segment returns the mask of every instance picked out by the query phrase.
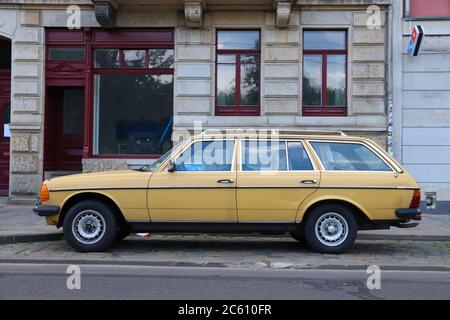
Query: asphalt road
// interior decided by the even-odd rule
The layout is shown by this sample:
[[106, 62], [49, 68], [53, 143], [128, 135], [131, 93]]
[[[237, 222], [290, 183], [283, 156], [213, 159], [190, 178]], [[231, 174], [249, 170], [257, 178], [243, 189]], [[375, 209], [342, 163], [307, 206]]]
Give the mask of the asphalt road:
[[[367, 282], [369, 275], [364, 271], [352, 270], [307, 270], [253, 269], [190, 267], [164, 267], [125, 265], [80, 265], [80, 282], [74, 281], [73, 273], [67, 274], [67, 264], [22, 263], [0, 263], [0, 299], [196, 299], [200, 300], [211, 299], [450, 299], [450, 272], [438, 271], [381, 271], [381, 289], [368, 289]], [[74, 286], [79, 283], [82, 289], [68, 289], [67, 280], [72, 275], [70, 283]]]

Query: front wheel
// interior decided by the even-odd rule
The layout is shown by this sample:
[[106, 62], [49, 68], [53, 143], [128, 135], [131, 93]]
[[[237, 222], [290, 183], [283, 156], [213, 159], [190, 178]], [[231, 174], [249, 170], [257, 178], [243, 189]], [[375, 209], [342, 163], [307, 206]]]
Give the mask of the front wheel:
[[63, 231], [65, 240], [75, 249], [82, 252], [88, 252], [103, 251], [115, 241], [118, 228], [117, 220], [112, 210], [106, 205], [98, 201], [88, 200], [79, 203], [69, 209], [63, 223]]
[[356, 239], [357, 233], [357, 223], [351, 211], [345, 206], [334, 204], [329, 204], [315, 207], [306, 219], [304, 230], [305, 239], [310, 248], [317, 252], [324, 253], [333, 253], [335, 254], [344, 252], [353, 244]]

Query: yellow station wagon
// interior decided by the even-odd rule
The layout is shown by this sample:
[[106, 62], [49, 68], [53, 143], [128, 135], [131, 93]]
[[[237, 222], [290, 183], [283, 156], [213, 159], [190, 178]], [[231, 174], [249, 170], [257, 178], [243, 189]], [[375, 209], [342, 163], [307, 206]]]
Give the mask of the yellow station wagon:
[[331, 131], [320, 132], [275, 130], [262, 133], [235, 130], [208, 130], [181, 143], [152, 164], [135, 170], [81, 174], [50, 179], [42, 183], [40, 201], [34, 210], [39, 216], [44, 216], [48, 224], [63, 228], [65, 240], [78, 251], [100, 251], [133, 232], [216, 232], [276, 234], [290, 233], [294, 239], [306, 242], [315, 252], [340, 253], [349, 248], [355, 240], [358, 230], [387, 229], [391, 227], [412, 227], [418, 225], [413, 220], [420, 220], [420, 189], [412, 176], [394, 159], [372, 140]]

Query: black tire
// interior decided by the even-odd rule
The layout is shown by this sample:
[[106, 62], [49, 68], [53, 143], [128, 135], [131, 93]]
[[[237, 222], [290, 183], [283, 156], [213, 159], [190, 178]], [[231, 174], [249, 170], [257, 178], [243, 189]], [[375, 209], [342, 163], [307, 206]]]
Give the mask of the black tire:
[[76, 250], [82, 252], [91, 252], [102, 251], [115, 242], [118, 229], [118, 223], [113, 211], [106, 205], [101, 202], [93, 200], [86, 200], [75, 205], [69, 209], [65, 217], [63, 225], [63, 232], [65, 240]]
[[297, 230], [289, 232], [292, 238], [300, 242], [305, 242], [305, 238], [303, 229], [298, 228]]
[[353, 214], [347, 207], [337, 204], [324, 204], [313, 209], [307, 217], [304, 226], [304, 233], [305, 239], [309, 247], [316, 252], [337, 254], [342, 253], [349, 249], [356, 239], [357, 233], [357, 223]]
[[115, 240], [116, 241], [118, 242], [124, 239], [129, 236], [131, 232], [128, 230], [130, 229], [125, 226], [118, 228], [117, 234]]

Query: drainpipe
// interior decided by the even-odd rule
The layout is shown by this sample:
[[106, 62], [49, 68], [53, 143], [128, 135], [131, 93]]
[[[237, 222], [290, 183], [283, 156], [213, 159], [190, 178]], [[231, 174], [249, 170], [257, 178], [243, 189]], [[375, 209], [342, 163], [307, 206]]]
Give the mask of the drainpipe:
[[393, 85], [392, 81], [393, 77], [393, 69], [392, 65], [393, 53], [393, 17], [393, 8], [392, 10], [393, 3], [391, 3], [388, 8], [388, 50], [387, 81], [388, 95], [387, 100], [388, 104], [387, 113], [387, 142], [386, 140], [387, 152], [391, 155], [393, 155], [393, 101]]
[[410, 17], [411, 13], [410, 0], [406, 0], [404, 1], [405, 5], [405, 17]]

